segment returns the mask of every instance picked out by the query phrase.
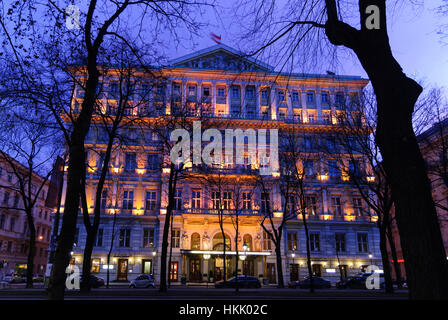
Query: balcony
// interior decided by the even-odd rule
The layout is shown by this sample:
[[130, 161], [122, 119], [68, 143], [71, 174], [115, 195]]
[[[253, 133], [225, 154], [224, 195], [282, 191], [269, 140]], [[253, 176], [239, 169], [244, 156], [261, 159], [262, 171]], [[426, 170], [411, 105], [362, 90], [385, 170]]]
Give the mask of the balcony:
[[249, 175], [259, 174], [259, 170], [251, 167], [252, 166], [246, 165], [232, 165], [227, 167], [213, 166], [209, 166], [205, 164], [201, 164], [203, 165], [197, 165], [187, 168], [186, 169], [187, 172], [196, 173], [206, 173], [211, 174], [215, 173], [228, 174], [251, 174]]
[[[219, 209], [203, 208], [187, 208], [183, 210], [184, 215], [185, 214], [203, 214], [216, 215], [220, 214]], [[244, 215], [248, 216], [253, 215], [258, 215], [260, 211], [256, 210], [244, 210], [242, 209], [237, 212], [233, 209], [224, 209], [223, 212], [224, 215], [236, 215], [236, 214], [240, 215]]]

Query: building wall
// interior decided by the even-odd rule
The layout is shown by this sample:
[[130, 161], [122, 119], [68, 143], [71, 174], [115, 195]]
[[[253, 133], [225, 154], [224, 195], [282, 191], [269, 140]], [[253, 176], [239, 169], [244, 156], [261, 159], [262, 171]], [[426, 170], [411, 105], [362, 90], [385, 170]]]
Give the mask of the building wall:
[[[0, 276], [10, 275], [14, 273], [23, 273], [26, 268], [27, 260], [29, 249], [29, 229], [27, 226], [27, 220], [25, 212], [15, 208], [23, 208], [23, 204], [22, 199], [19, 193], [9, 189], [9, 186], [16, 188], [17, 179], [8, 163], [0, 162], [0, 187], [0, 207], [0, 246]], [[46, 207], [45, 201], [48, 190], [48, 183], [46, 183], [41, 192], [36, 202], [33, 212], [34, 221], [36, 232], [36, 254], [34, 260], [34, 267], [33, 272], [43, 275], [46, 270], [49, 242], [51, 234], [51, 216], [53, 208]], [[43, 180], [37, 174], [33, 178], [33, 183], [40, 186]]]
[[[162, 71], [169, 78], [162, 98], [157, 98], [155, 93], [151, 95], [150, 109], [161, 103], [161, 115], [175, 114], [178, 107], [188, 103], [188, 99], [206, 101], [202, 106], [213, 126], [220, 129], [231, 128], [277, 129], [282, 130], [296, 126], [305, 134], [317, 137], [331, 134], [341, 129], [336, 116], [343, 111], [335, 101], [336, 92], [343, 93], [348, 99], [351, 94], [360, 94], [367, 81], [358, 77], [338, 77], [318, 75], [298, 75], [278, 76], [273, 72], [222, 72], [218, 70], [186, 68], [182, 62], [177, 67]], [[151, 170], [146, 160], [147, 153], [160, 154], [156, 137], [149, 132], [137, 136], [134, 142], [124, 145], [114, 151], [110, 173], [106, 185], [113, 198], [103, 211], [101, 224], [105, 248], [95, 248], [93, 258], [100, 259], [101, 265], [98, 274], [105, 277], [105, 258], [111, 237], [113, 216], [115, 211], [117, 229], [128, 227], [131, 231], [131, 246], [125, 249], [119, 247], [116, 241], [112, 253], [111, 281], [117, 279], [119, 259], [128, 259], [127, 281], [133, 279], [142, 271], [142, 260], [149, 259], [153, 260], [152, 271], [157, 282], [160, 271], [160, 254], [167, 202], [168, 171], [166, 165], [158, 170]], [[360, 272], [362, 267], [371, 263], [381, 265], [376, 225], [364, 203], [364, 217], [356, 216], [351, 204], [353, 197], [359, 197], [357, 189], [347, 177], [321, 178], [319, 174], [307, 182], [308, 191], [318, 195], [318, 211], [310, 224], [310, 229], [321, 234], [321, 250], [312, 254], [313, 263], [322, 265], [322, 276], [337, 282], [339, 278], [337, 271], [333, 272], [338, 260], [335, 250], [329, 243], [336, 232], [346, 234], [346, 252], [339, 254], [339, 263], [348, 267], [348, 275]], [[216, 213], [211, 208], [210, 193], [194, 175], [193, 169], [187, 168], [192, 170], [189, 178], [179, 182], [178, 188], [182, 189], [182, 208], [174, 212], [173, 227], [180, 230], [179, 247], [172, 248], [172, 261], [178, 263], [177, 284], [183, 274], [189, 281], [201, 281], [210, 270], [217, 270], [218, 256], [212, 253], [210, 257], [200, 251], [213, 251], [210, 245], [215, 235], [220, 232]], [[269, 277], [270, 269], [276, 262], [273, 244], [270, 250], [262, 245], [263, 231], [260, 225], [260, 189], [252, 197], [253, 213], [242, 215], [243, 223], [240, 230], [240, 238], [249, 233], [253, 240], [253, 249], [245, 261], [253, 261], [255, 276]], [[306, 276], [305, 261], [305, 236], [301, 219], [297, 218], [287, 222], [283, 235], [282, 252], [284, 279], [286, 283], [291, 279], [289, 264], [299, 264], [299, 278]], [[89, 210], [93, 210], [94, 193], [98, 177], [99, 151], [105, 150], [105, 145], [99, 134], [90, 132], [86, 142], [90, 149], [88, 158], [90, 167], [87, 179], [87, 197]], [[277, 173], [269, 182], [272, 187], [271, 201], [274, 212], [281, 213], [282, 199], [278, 188], [282, 178]], [[85, 234], [80, 214], [78, 242], [73, 251], [75, 262], [81, 266]], [[143, 226], [154, 228], [155, 239], [154, 248], [143, 249]], [[343, 214], [339, 219], [330, 212], [332, 195], [342, 197]], [[149, 189], [157, 192], [156, 210], [145, 210], [145, 193]], [[191, 210], [192, 188], [202, 189], [201, 210]], [[125, 169], [125, 152], [137, 152], [137, 168], [130, 170]], [[357, 235], [360, 231], [367, 234], [368, 248], [366, 252], [358, 252], [357, 247]], [[287, 232], [296, 232], [298, 236], [298, 248], [294, 251], [287, 250]], [[228, 216], [223, 225], [231, 239], [231, 251], [235, 250], [235, 230]], [[124, 210], [122, 205], [126, 190], [134, 190], [132, 209]], [[195, 233], [199, 233], [201, 241], [200, 250], [191, 250], [191, 235]], [[74, 106], [75, 111], [81, 105], [82, 95], [75, 89]], [[246, 174], [235, 170], [228, 176], [232, 179], [245, 179]], [[104, 93], [102, 104], [107, 105], [111, 99]], [[199, 275], [191, 275], [191, 268], [200, 268]], [[239, 261], [238, 268], [242, 270], [249, 262]], [[241, 96], [233, 97], [235, 85]], [[204, 96], [204, 87], [208, 88], [209, 96]], [[307, 100], [311, 92], [314, 98], [312, 102]], [[253, 89], [253, 95], [241, 94], [246, 92]], [[263, 92], [266, 88], [270, 92], [266, 98]], [[322, 161], [318, 161], [316, 168], [322, 168]], [[243, 251], [243, 242], [239, 242], [239, 250]], [[135, 109], [133, 115], [137, 116], [141, 110]], [[322, 102], [326, 93], [328, 103]], [[274, 219], [277, 225], [280, 221], [279, 217]], [[271, 280], [276, 280], [271, 271]], [[107, 92], [108, 84], [103, 81]], [[279, 99], [283, 92], [284, 100]], [[362, 154], [358, 159], [363, 162]], [[151, 117], [146, 117], [149, 124]], [[224, 93], [224, 97], [218, 95]]]

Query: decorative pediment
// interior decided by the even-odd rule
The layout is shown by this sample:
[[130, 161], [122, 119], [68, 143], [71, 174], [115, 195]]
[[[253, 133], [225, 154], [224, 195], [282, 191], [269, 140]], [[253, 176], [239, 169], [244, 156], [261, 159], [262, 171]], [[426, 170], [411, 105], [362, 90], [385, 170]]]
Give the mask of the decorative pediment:
[[273, 71], [272, 67], [264, 63], [246, 55], [230, 47], [220, 44], [193, 53], [170, 61], [171, 66], [187, 68], [202, 69], [226, 70], [235, 71]]

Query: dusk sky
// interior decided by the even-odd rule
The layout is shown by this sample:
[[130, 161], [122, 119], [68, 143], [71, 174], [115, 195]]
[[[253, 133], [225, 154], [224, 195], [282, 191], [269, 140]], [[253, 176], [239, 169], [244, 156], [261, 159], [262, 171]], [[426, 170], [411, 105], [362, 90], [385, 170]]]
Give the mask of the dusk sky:
[[[405, 4], [388, 15], [390, 41], [394, 55], [404, 70], [406, 74], [423, 83], [425, 87], [434, 86], [442, 86], [448, 89], [448, 39], [437, 33], [441, 28], [443, 24], [448, 24], [448, 17], [440, 17], [435, 10], [442, 2], [442, 0], [426, 1], [421, 5], [412, 6]], [[225, 15], [221, 15], [222, 22], [212, 22], [218, 20], [213, 16], [210, 20], [213, 25], [203, 31], [202, 37], [195, 38], [197, 46], [174, 47], [168, 53], [169, 58], [174, 58], [217, 44], [210, 39], [209, 33], [213, 32], [222, 36], [222, 43], [235, 48], [244, 50], [245, 44], [235, 40], [239, 31], [234, 23]], [[356, 58], [349, 58], [341, 63], [335, 71], [339, 74], [358, 75], [367, 77]], [[233, 12], [230, 8], [232, 1], [225, 5], [229, 13]], [[322, 66], [323, 70], [312, 70], [316, 72], [324, 72], [329, 69]]]

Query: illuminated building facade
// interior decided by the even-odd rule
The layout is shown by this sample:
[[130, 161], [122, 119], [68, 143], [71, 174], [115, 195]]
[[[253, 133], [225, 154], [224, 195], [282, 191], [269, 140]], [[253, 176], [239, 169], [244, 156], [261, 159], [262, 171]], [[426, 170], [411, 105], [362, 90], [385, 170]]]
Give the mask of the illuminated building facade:
[[[131, 115], [140, 116], [152, 124], [185, 111], [188, 119], [206, 121], [208, 127], [220, 129], [278, 129], [280, 133], [294, 127], [302, 136], [304, 145], [310, 139], [317, 142], [342, 128], [338, 115], [347, 111], [344, 103], [359, 96], [369, 81], [355, 76], [296, 74], [278, 74], [270, 66], [251, 58], [242, 57], [240, 53], [224, 45], [217, 45], [171, 61], [170, 67], [159, 69], [164, 78], [163, 84], [151, 86], [149, 102], [131, 111]], [[267, 190], [252, 186], [258, 172], [248, 163], [241, 165], [225, 166], [226, 185], [218, 191], [219, 187], [203, 184], [214, 171], [204, 172], [193, 166], [186, 166], [187, 176], [177, 182], [172, 229], [170, 279], [178, 285], [183, 277], [188, 282], [217, 281], [224, 277], [222, 252], [225, 244], [227, 253], [227, 276], [235, 274], [235, 228], [230, 212], [237, 196], [228, 180], [240, 184], [238, 197], [240, 201], [238, 247], [241, 256], [238, 263], [238, 273], [268, 279], [270, 284], [277, 283], [277, 270], [274, 246], [260, 225], [264, 212], [268, 206], [274, 214], [276, 226], [281, 220], [283, 200], [280, 191], [282, 167], [267, 180]], [[157, 282], [159, 277], [162, 236], [168, 200], [167, 196], [169, 171], [166, 154], [160, 152], [161, 138], [151, 130], [140, 133], [131, 127], [128, 132], [133, 141], [114, 151], [110, 172], [106, 182], [100, 230], [94, 252], [92, 271], [104, 278], [106, 269], [110, 268], [111, 280], [130, 280], [143, 273], [153, 273]], [[308, 172], [306, 198], [310, 208], [308, 217], [314, 273], [334, 281], [339, 280], [338, 263], [345, 275], [355, 274], [371, 263], [380, 264], [379, 238], [375, 224], [354, 185], [341, 169], [329, 170], [328, 161], [319, 151], [320, 156], [301, 164]], [[297, 216], [287, 222], [283, 231], [282, 250], [283, 271], [285, 283], [307, 276], [306, 265], [305, 236], [302, 219]], [[87, 200], [89, 208], [93, 210], [94, 191], [105, 146], [100, 133], [91, 131], [87, 139], [89, 169], [87, 177]], [[85, 233], [80, 213], [76, 245], [73, 251], [73, 263], [81, 264]], [[105, 92], [100, 103], [109, 106], [113, 100], [113, 78], [101, 80]], [[227, 240], [223, 241], [217, 210], [220, 201], [229, 214], [224, 217], [223, 226]], [[115, 236], [111, 264], [107, 266], [106, 257], [111, 243], [114, 214], [116, 219]], [[79, 108], [83, 90], [75, 90], [72, 108]], [[362, 155], [357, 155], [359, 169], [365, 168]], [[348, 166], [348, 158], [342, 162]]]

